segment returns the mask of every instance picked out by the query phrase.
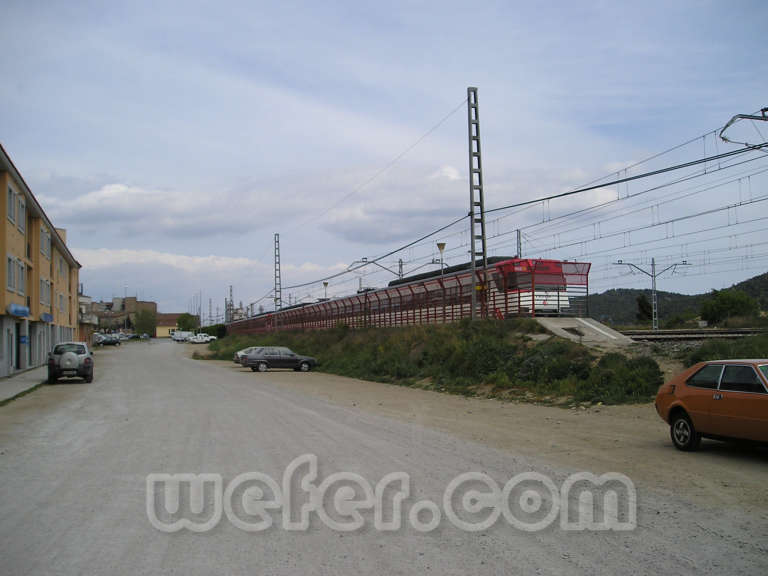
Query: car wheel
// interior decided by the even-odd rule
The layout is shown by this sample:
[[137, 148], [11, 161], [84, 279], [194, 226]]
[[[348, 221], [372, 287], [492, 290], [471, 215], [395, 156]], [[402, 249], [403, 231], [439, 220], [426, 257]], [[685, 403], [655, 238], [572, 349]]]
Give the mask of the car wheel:
[[93, 379], [93, 373], [89, 373], [85, 378], [85, 382], [88, 383], [92, 383]]
[[257, 367], [255, 366], [251, 366], [250, 369], [255, 372], [257, 371]]
[[52, 384], [56, 383], [57, 379], [55, 375], [50, 372], [49, 371], [47, 380], [48, 384]]
[[311, 367], [309, 363], [307, 362], [301, 362], [301, 363], [299, 366], [299, 370], [303, 372], [307, 372], [309, 371]]
[[677, 449], [684, 451], [695, 451], [699, 447], [701, 440], [701, 435], [696, 430], [689, 416], [684, 412], [678, 412], [672, 419], [670, 425], [670, 435], [673, 443]]

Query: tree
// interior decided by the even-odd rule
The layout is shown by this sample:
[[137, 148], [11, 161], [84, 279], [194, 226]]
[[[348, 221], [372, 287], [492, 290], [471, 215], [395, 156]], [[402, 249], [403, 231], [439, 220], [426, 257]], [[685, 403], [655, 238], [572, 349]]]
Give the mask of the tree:
[[134, 325], [137, 333], [142, 334], [146, 333], [151, 336], [154, 336], [156, 332], [157, 319], [155, 313], [149, 310], [140, 310], [136, 313]]
[[640, 294], [636, 299], [638, 310], [636, 314], [636, 319], [641, 322], [651, 320], [652, 318], [652, 308], [651, 304], [645, 294]]
[[180, 331], [190, 331], [195, 330], [198, 326], [198, 320], [197, 316], [192, 315], [188, 313], [184, 313], [179, 316], [177, 322], [177, 326]]
[[743, 291], [732, 289], [724, 290], [713, 290], [710, 298], [703, 303], [701, 307], [701, 317], [709, 323], [716, 323], [733, 316], [748, 316], [756, 314], [758, 307], [756, 301]]

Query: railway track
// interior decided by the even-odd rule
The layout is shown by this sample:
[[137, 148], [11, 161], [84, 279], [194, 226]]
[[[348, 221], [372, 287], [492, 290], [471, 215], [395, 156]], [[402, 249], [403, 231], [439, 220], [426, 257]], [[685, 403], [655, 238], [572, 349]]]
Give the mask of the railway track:
[[667, 341], [702, 340], [716, 338], [742, 338], [748, 336], [759, 334], [768, 333], [767, 329], [697, 329], [651, 330], [624, 330], [619, 332], [633, 340], [644, 341]]

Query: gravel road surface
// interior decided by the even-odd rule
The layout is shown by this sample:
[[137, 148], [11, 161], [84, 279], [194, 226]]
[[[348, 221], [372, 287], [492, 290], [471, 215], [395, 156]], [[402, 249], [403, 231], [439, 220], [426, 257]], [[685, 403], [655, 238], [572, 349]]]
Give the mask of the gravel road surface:
[[[696, 455], [681, 455], [670, 448], [663, 425], [637, 415], [648, 406], [574, 414], [561, 409], [478, 401], [313, 373], [273, 372], [258, 375], [225, 363], [188, 359], [185, 346], [156, 341], [97, 351], [96, 378], [92, 384], [76, 382], [45, 386], [0, 408], [0, 574], [267, 574], [271, 575], [356, 574], [764, 574], [768, 573], [768, 501], [768, 459], [764, 450], [711, 448]], [[280, 483], [287, 465], [305, 453], [318, 457], [317, 485], [334, 472], [355, 473], [373, 486], [388, 473], [405, 472], [411, 495], [403, 501], [403, 527], [393, 531], [376, 530], [372, 511], [362, 511], [363, 527], [349, 533], [328, 527], [319, 515], [311, 512], [308, 530], [285, 530], [278, 511], [271, 529], [251, 532], [238, 527], [227, 511], [211, 530], [166, 532], [153, 527], [148, 515], [146, 477], [150, 474], [209, 473], [222, 475], [224, 488], [245, 472], [262, 472]], [[637, 485], [637, 528], [629, 531], [565, 531], [557, 521], [542, 530], [528, 532], [502, 517], [488, 528], [470, 532], [455, 527], [446, 513], [442, 495], [453, 479], [465, 472], [482, 473], [500, 485], [526, 471], [544, 474], [558, 490], [573, 471], [626, 473]], [[528, 493], [513, 519], [531, 523], [538, 519], [535, 503], [546, 513], [553, 503], [545, 488], [530, 488], [543, 496], [539, 501]], [[236, 518], [256, 521], [258, 492], [240, 490], [230, 500]], [[326, 491], [326, 511], [344, 506], [345, 488]], [[428, 523], [435, 508], [442, 515], [436, 528], [422, 533], [415, 526]], [[206, 497], [194, 520], [207, 519], [216, 506]], [[412, 523], [409, 512], [421, 501], [434, 502], [419, 514]], [[290, 491], [301, 504], [306, 493], [294, 482]], [[475, 522], [489, 515], [483, 510], [461, 516]], [[166, 527], [175, 517], [172, 509], [161, 514]], [[594, 449], [587, 432], [594, 425]]]

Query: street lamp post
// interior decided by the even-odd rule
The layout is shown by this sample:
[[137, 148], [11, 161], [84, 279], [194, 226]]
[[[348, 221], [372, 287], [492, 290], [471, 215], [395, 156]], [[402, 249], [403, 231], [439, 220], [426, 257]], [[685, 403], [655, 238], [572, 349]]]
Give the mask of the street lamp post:
[[446, 244], [445, 242], [438, 242], [437, 247], [440, 253], [440, 282], [442, 293], [442, 299], [443, 321], [445, 324], [446, 314], [446, 294], [444, 282], [444, 262], [443, 257]]
[[444, 251], [446, 244], [445, 242], [437, 242], [437, 247], [440, 253], [440, 260], [441, 274], [441, 278], [443, 275], [443, 262]]

